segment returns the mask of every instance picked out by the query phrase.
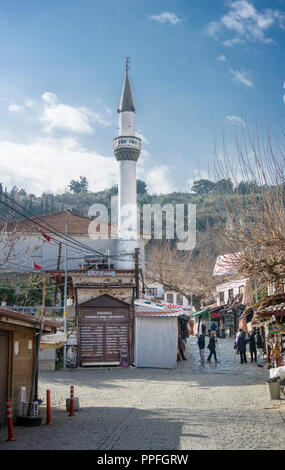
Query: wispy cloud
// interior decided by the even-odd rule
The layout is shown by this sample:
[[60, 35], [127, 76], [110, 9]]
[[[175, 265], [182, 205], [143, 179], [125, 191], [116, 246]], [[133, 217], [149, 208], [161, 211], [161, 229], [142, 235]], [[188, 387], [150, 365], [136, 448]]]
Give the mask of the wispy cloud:
[[19, 105], [15, 104], [10, 104], [8, 107], [8, 109], [10, 112], [17, 113], [22, 111], [23, 109], [23, 107]]
[[248, 87], [252, 87], [254, 83], [247, 78], [248, 73], [247, 72], [235, 70], [231, 69], [230, 71], [232, 75], [234, 81], [235, 81], [244, 85]]
[[283, 29], [284, 27], [285, 17], [284, 13], [278, 10], [266, 9], [259, 11], [255, 7], [250, 1], [246, 0], [229, 1], [229, 11], [218, 21], [211, 22], [207, 28], [208, 35], [218, 39], [229, 33], [235, 34], [233, 37], [223, 39], [223, 45], [230, 47], [238, 44], [242, 44], [248, 41], [259, 41], [266, 44], [272, 43], [273, 39], [266, 34], [268, 30], [274, 26], [277, 26]]
[[183, 20], [177, 17], [175, 13], [173, 13], [165, 11], [158, 15], [151, 15], [150, 18], [161, 23], [166, 23], [168, 22], [172, 24], [173, 25], [175, 25]]
[[231, 116], [227, 116], [226, 119], [234, 125], [239, 126], [244, 126], [246, 125], [244, 119], [243, 121], [240, 117], [233, 115]]
[[225, 62], [227, 60], [225, 56], [224, 55], [220, 55], [217, 60], [220, 62]]

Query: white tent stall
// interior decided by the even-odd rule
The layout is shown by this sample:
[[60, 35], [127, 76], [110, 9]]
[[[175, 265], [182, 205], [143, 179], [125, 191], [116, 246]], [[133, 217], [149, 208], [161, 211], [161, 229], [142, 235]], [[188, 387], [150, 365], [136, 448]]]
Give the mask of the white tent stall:
[[171, 369], [177, 367], [178, 330], [178, 318], [182, 311], [165, 310], [159, 310], [142, 306], [137, 306], [135, 313], [134, 363], [136, 367], [155, 368], [167, 368]]

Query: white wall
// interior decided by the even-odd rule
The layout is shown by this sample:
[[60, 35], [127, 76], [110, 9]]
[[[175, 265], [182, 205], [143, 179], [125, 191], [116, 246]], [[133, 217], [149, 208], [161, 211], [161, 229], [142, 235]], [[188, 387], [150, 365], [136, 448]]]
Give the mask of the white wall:
[[[12, 256], [10, 257], [9, 262], [5, 266], [6, 269], [12, 271], [20, 271], [24, 269], [33, 269], [33, 261], [38, 264], [49, 270], [56, 270], [58, 251], [58, 245], [55, 245], [54, 241], [50, 242], [46, 241], [41, 235], [33, 234], [19, 241], [18, 241], [13, 250]], [[110, 254], [116, 254], [117, 250], [117, 239], [92, 239], [85, 235], [72, 235], [72, 238], [86, 245], [92, 249], [106, 254], [106, 250], [110, 250]], [[79, 265], [83, 262], [85, 254], [92, 254], [91, 250], [67, 246], [67, 257], [68, 259], [67, 266], [69, 270], [74, 269], [79, 269]], [[64, 240], [62, 240], [61, 260], [60, 269], [64, 269], [65, 261], [65, 251]], [[72, 241], [67, 243], [72, 245]], [[0, 245], [0, 253], [1, 251], [1, 243]], [[17, 264], [22, 266], [17, 266]]]
[[247, 279], [245, 278], [239, 278], [241, 279], [233, 280], [225, 283], [219, 284], [221, 285], [216, 286], [216, 292], [217, 306], [221, 305], [220, 298], [220, 292], [224, 292], [224, 304], [227, 304], [229, 300], [229, 290], [233, 288], [233, 297], [235, 297], [238, 293], [239, 295], [239, 289], [242, 285], [244, 288], [244, 292], [245, 290]]

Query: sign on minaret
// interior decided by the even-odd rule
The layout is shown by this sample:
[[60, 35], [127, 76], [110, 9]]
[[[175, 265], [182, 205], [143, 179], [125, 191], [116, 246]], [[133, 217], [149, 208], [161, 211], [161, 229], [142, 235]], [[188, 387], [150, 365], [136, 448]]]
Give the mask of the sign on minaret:
[[130, 59], [128, 56], [126, 62], [126, 67], [125, 78], [121, 96], [120, 105], [118, 109], [119, 119], [119, 136], [113, 139], [113, 145], [114, 153], [119, 165], [118, 200], [118, 253], [120, 256], [118, 263], [118, 267], [125, 269], [133, 269], [134, 265], [133, 254], [138, 245], [137, 220], [137, 202], [136, 179], [136, 163], [140, 155], [141, 147], [141, 139], [135, 136], [135, 109], [128, 75]]

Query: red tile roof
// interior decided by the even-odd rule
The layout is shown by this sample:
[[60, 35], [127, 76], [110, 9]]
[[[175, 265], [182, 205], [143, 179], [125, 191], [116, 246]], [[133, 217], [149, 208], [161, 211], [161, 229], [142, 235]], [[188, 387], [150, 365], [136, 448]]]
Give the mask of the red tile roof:
[[[61, 211], [55, 213], [47, 214], [36, 217], [32, 217], [30, 220], [21, 220], [9, 223], [7, 227], [8, 231], [12, 231], [30, 233], [38, 233], [38, 228], [41, 228], [44, 232], [49, 233], [58, 232], [65, 233], [66, 211]], [[99, 235], [101, 234], [110, 235], [111, 231], [111, 224], [101, 223], [103, 222], [92, 223], [92, 218], [77, 215], [73, 213], [69, 213], [68, 218], [68, 234], [86, 235], [92, 233]], [[117, 230], [117, 226], [113, 225], [113, 230]]]

